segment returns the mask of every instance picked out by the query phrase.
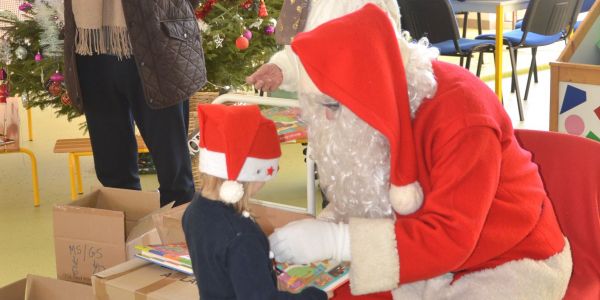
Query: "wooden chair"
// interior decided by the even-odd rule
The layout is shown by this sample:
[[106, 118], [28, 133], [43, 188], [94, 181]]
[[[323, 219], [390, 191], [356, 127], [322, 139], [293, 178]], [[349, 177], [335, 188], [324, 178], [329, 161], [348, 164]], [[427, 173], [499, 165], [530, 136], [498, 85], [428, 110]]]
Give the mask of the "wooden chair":
[[[70, 186], [71, 190], [71, 199], [75, 200], [78, 194], [82, 194], [83, 192], [80, 164], [80, 156], [92, 156], [93, 154], [90, 139], [88, 138], [76, 138], [74, 139], [61, 139], [57, 140], [54, 149], [54, 153], [67, 153], [69, 161]], [[138, 148], [138, 153], [148, 153], [149, 151], [143, 140], [140, 136], [136, 136]]]
[[19, 131], [20, 124], [19, 111], [18, 107], [21, 99], [12, 97], [4, 100], [1, 107], [0, 105], [0, 134], [5, 138], [12, 140], [10, 143], [6, 142], [0, 147], [0, 154], [21, 153], [28, 155], [31, 161], [33, 190], [34, 198], [34, 206], [38, 207], [40, 203], [39, 198], [38, 171], [37, 173], [37, 161], [35, 156], [32, 151], [29, 150], [20, 146], [20, 129]]
[[38, 169], [37, 171], [37, 160], [33, 152], [25, 148], [21, 147], [16, 150], [5, 150], [0, 147], [0, 154], [21, 153], [25, 154], [29, 157], [31, 161], [32, 175], [33, 193], [34, 201], [34, 206], [37, 207], [40, 205], [39, 192]]

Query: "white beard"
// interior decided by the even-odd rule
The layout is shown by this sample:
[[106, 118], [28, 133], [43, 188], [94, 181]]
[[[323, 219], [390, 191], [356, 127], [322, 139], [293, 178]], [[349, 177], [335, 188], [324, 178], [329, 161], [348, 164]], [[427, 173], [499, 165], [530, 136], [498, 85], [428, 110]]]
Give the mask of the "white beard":
[[[312, 159], [317, 163], [320, 185], [333, 208], [334, 217], [338, 221], [347, 222], [350, 217], [378, 218], [394, 218], [394, 213], [389, 200], [389, 171], [390, 154], [389, 143], [384, 136], [342, 105], [334, 111], [322, 105], [336, 101], [321, 93], [312, 93], [308, 90], [298, 92], [302, 111], [302, 117], [308, 127]], [[431, 63], [438, 55], [437, 49], [429, 48], [426, 39], [415, 43], [407, 43], [404, 36], [398, 39], [405, 63], [405, 65], [412, 118], [424, 99], [433, 97], [437, 87]], [[303, 69], [301, 75], [308, 85], [313, 83]]]
[[[347, 222], [350, 217], [378, 218], [387, 217], [392, 217], [393, 213], [388, 195], [389, 183], [389, 146], [385, 137], [360, 119], [346, 107], [341, 106], [333, 113], [330, 108], [322, 106], [323, 95], [312, 95], [299, 96], [303, 113], [303, 119], [307, 123], [309, 132], [309, 144], [311, 148], [311, 157], [316, 161], [319, 175], [319, 183], [331, 205], [337, 221]], [[330, 110], [330, 118], [326, 117], [326, 110]]]

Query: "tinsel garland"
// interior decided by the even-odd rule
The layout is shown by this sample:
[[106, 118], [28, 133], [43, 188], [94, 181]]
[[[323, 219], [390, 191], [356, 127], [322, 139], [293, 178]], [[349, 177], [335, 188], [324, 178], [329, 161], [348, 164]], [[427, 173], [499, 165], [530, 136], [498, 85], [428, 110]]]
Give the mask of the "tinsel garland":
[[43, 55], [47, 57], [59, 57], [63, 55], [63, 43], [59, 38], [59, 28], [62, 28], [64, 23], [64, 19], [63, 0], [43, 0], [36, 7], [36, 13], [34, 16], [35, 21], [38, 23], [42, 30], [40, 34], [40, 45], [43, 49]]

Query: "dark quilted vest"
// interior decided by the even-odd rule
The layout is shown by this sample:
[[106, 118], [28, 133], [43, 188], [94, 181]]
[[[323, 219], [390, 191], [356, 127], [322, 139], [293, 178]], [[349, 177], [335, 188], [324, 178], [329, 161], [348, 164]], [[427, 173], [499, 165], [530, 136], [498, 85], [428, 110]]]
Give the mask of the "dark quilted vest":
[[[151, 108], [158, 109], [168, 107], [186, 99], [202, 88], [206, 81], [206, 74], [201, 36], [196, 21], [193, 10], [199, 0], [122, 0], [124, 12], [133, 48], [133, 52], [143, 86], [146, 101]], [[75, 31], [76, 27], [72, 10], [71, 0], [64, 0], [65, 18], [65, 80], [68, 92], [75, 107], [82, 113], [83, 108], [75, 58]]]

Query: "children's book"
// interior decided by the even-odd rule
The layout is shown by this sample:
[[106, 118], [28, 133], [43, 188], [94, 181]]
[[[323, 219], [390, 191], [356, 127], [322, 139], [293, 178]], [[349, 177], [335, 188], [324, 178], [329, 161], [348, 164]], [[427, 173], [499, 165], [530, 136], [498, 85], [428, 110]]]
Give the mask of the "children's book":
[[186, 243], [181, 243], [177, 244], [158, 245], [138, 246], [134, 247], [141, 252], [135, 255], [141, 259], [181, 272], [189, 275], [193, 275], [192, 267], [188, 249]]
[[280, 141], [283, 143], [292, 143], [301, 140], [307, 140], [307, 130], [305, 124], [300, 119], [300, 109], [296, 107], [272, 107], [261, 111], [266, 118], [270, 119], [275, 123]]
[[326, 260], [309, 264], [296, 265], [281, 263], [277, 263], [277, 268], [279, 272], [277, 276], [279, 288], [281, 290], [297, 293], [308, 287], [315, 287], [327, 292], [332, 291], [345, 283], [349, 280], [350, 262], [339, 262], [331, 260]]

